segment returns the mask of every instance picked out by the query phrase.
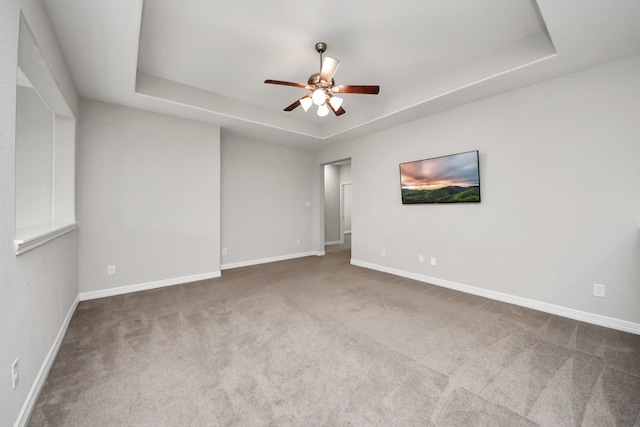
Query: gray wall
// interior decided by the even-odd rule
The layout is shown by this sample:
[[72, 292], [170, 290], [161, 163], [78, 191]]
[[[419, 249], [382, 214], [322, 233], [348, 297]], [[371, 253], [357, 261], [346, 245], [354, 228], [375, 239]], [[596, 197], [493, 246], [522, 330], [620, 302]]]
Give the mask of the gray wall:
[[[352, 196], [352, 192], [351, 163], [340, 166], [340, 182], [342, 189], [342, 200], [343, 204], [342, 208], [343, 220], [343, 230], [346, 234], [351, 232], [351, 216]], [[342, 184], [350, 184], [346, 186]]]
[[349, 163], [340, 166], [340, 183], [342, 184], [351, 182], [351, 164]]
[[[29, 396], [62, 327], [75, 302], [78, 292], [77, 261], [77, 234], [72, 232], [17, 257], [13, 245], [16, 218], [15, 187], [16, 76], [18, 40], [19, 4], [17, 0], [0, 1], [0, 110], [0, 373], [0, 426], [9, 426], [14, 424]], [[61, 86], [62, 92], [74, 111], [77, 104], [77, 96], [72, 86], [66, 84], [70, 79], [63, 60], [46, 20], [46, 13], [39, 2], [33, 1], [25, 5], [25, 17], [32, 27], [38, 27], [34, 34], [49, 63], [49, 67], [55, 79]], [[16, 390], [11, 390], [10, 365], [18, 357], [20, 380]]]
[[[309, 253], [316, 245], [318, 215], [316, 214], [318, 173], [313, 152], [225, 135], [222, 140], [222, 247], [227, 249], [228, 253], [222, 256], [223, 268], [234, 266], [238, 263], [249, 263], [279, 257], [286, 257]], [[307, 207], [305, 202], [310, 202], [311, 206]]]
[[[318, 165], [351, 156], [353, 188], [353, 259], [370, 266], [472, 287], [518, 298], [530, 299], [563, 309], [575, 310], [635, 323], [640, 322], [640, 233], [640, 146], [638, 142], [640, 101], [640, 57], [634, 57], [486, 99], [348, 143], [339, 143], [325, 149], [319, 154]], [[459, 205], [401, 205], [398, 163], [476, 149], [480, 152], [482, 203]], [[593, 283], [606, 284], [606, 298], [593, 297]], [[417, 262], [420, 253], [428, 260], [423, 265]], [[437, 266], [430, 265], [429, 258], [436, 257]], [[386, 257], [381, 256], [381, 248], [386, 249]]]
[[16, 216], [17, 228], [28, 227], [44, 224], [52, 223], [53, 187], [54, 145], [54, 116], [33, 88], [19, 86], [17, 90], [16, 116], [16, 138], [19, 142], [16, 146]]
[[[100, 102], [82, 100], [78, 131], [79, 196], [80, 292], [92, 292], [124, 286], [133, 286], [164, 280], [219, 272], [220, 212], [220, 137], [219, 127]], [[116, 265], [116, 275], [107, 275], [107, 265]]]

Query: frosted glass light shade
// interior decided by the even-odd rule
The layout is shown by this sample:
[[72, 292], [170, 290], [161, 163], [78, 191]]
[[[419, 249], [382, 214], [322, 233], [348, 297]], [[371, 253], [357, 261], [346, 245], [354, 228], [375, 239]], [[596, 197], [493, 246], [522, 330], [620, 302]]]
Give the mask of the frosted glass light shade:
[[342, 104], [343, 100], [343, 98], [341, 98], [333, 96], [333, 97], [330, 98], [329, 101], [334, 110], [338, 110]]
[[318, 107], [318, 111], [317, 112], [318, 116], [322, 117], [326, 116], [329, 112], [329, 109], [326, 104], [323, 104]]
[[312, 99], [313, 103], [319, 106], [325, 103], [326, 97], [326, 95], [323, 89], [319, 88], [314, 91], [312, 95]]
[[307, 97], [300, 99], [300, 103], [305, 112], [310, 108], [313, 103], [312, 99], [310, 97]]

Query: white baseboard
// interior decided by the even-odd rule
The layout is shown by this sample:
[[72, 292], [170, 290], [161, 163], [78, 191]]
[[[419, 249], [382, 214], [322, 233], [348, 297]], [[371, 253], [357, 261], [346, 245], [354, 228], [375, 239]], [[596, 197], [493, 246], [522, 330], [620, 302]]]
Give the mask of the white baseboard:
[[176, 285], [215, 278], [221, 277], [221, 272], [219, 271], [212, 272], [166, 279], [138, 284], [122, 286], [118, 287], [95, 291], [85, 292], [80, 292], [79, 297], [80, 301], [88, 300], [112, 296], [129, 293]]
[[544, 312], [580, 321], [622, 331], [636, 334], [640, 334], [640, 323], [632, 322], [591, 313], [543, 302], [490, 290], [476, 287], [446, 280], [393, 268], [357, 260], [351, 258], [351, 264], [357, 266], [419, 281], [491, 299], [525, 307]]
[[23, 427], [27, 425], [44, 384], [58, 352], [69, 325], [71, 319], [79, 302], [79, 298], [76, 297], [70, 308], [56, 337], [39, 371], [31, 388], [15, 423], [13, 427]]
[[336, 245], [344, 243], [343, 241], [337, 240], [338, 241], [333, 241], [325, 242], [325, 246]]
[[325, 255], [325, 251], [308, 251], [310, 252], [297, 253], [278, 256], [258, 259], [222, 264], [221, 266], [221, 270], [225, 270], [256, 265], [274, 262], [287, 260], [311, 256], [321, 256]]

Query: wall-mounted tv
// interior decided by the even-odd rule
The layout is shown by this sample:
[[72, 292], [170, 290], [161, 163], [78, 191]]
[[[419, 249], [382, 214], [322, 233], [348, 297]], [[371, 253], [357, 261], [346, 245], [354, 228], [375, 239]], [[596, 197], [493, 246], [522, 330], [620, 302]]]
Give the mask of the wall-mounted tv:
[[404, 163], [400, 164], [402, 203], [407, 204], [440, 203], [477, 203], [481, 201], [480, 189], [479, 158], [478, 150]]

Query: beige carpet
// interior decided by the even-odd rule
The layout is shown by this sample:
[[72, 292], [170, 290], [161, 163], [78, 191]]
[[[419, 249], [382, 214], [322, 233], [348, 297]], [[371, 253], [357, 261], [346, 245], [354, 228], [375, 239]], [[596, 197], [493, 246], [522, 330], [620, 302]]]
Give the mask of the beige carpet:
[[31, 426], [258, 426], [262, 425], [297, 426], [535, 426], [640, 426], [640, 337], [348, 265], [349, 246], [328, 247], [327, 255], [224, 271], [223, 278], [80, 303], [31, 419]]

